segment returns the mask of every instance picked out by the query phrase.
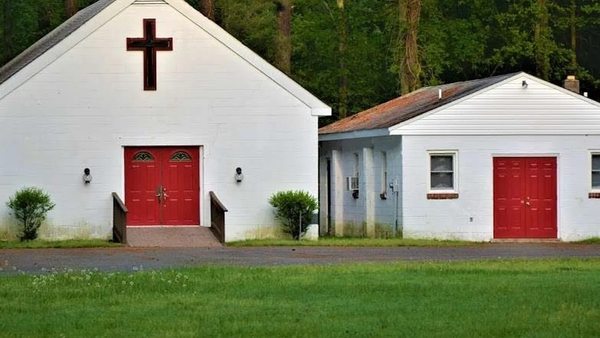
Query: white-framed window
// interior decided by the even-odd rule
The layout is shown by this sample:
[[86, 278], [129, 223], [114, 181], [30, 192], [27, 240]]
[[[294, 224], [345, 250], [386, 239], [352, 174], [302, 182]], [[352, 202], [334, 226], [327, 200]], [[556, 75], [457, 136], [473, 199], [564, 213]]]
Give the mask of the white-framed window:
[[429, 154], [429, 183], [428, 187], [430, 192], [437, 193], [452, 192], [454, 193], [458, 191], [458, 176], [457, 167], [458, 169], [457, 160], [458, 160], [457, 151], [431, 151]]
[[600, 152], [592, 152], [591, 155], [591, 190], [594, 191], [600, 191]]

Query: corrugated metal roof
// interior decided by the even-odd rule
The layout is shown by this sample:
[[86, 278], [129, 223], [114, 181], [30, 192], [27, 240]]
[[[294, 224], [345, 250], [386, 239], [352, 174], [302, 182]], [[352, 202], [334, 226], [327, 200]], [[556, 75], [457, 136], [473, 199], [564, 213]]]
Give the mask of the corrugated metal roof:
[[4, 82], [25, 67], [30, 63], [71, 34], [104, 9], [116, 0], [100, 0], [80, 11], [51, 32], [42, 38], [5, 65], [0, 70], [0, 85]]
[[[339, 133], [388, 128], [437, 108], [464, 97], [509, 78], [518, 73], [509, 74], [474, 80], [429, 87], [425, 87], [351, 116], [335, 122], [319, 129], [320, 135]], [[442, 100], [439, 99], [439, 90], [442, 89]]]

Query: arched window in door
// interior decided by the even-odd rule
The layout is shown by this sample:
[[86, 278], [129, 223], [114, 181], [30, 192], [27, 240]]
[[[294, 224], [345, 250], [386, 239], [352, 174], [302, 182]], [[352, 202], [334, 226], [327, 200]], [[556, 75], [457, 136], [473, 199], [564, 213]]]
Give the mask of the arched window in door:
[[170, 160], [172, 162], [191, 162], [192, 160], [191, 156], [186, 152], [184, 151], [177, 151], [171, 155]]
[[140, 162], [150, 162], [154, 161], [154, 158], [152, 154], [146, 151], [140, 151], [136, 153], [135, 153], [133, 157], [133, 161]]

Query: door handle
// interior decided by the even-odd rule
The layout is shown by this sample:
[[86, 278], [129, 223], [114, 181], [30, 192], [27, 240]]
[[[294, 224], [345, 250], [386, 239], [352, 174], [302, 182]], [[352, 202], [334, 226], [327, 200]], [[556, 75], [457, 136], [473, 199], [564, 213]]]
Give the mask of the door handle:
[[156, 196], [159, 203], [159, 204], [162, 203], [163, 195], [163, 188], [164, 187], [160, 186], [156, 188]]

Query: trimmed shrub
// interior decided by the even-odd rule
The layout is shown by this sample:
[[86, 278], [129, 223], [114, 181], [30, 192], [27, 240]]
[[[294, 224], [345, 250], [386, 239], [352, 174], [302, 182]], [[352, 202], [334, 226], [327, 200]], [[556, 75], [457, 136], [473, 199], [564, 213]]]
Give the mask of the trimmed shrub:
[[46, 218], [47, 212], [53, 209], [55, 205], [51, 200], [50, 196], [40, 189], [35, 187], [27, 187], [18, 191], [11, 197], [7, 203], [7, 206], [12, 210], [12, 214], [21, 224], [22, 228], [22, 232], [19, 236], [21, 241], [37, 239], [38, 234], [38, 230], [42, 223]]
[[317, 200], [307, 192], [301, 191], [282, 191], [272, 195], [269, 201], [272, 206], [276, 208], [275, 213], [276, 217], [281, 223], [282, 230], [286, 233], [291, 234], [293, 238], [299, 240], [307, 231], [313, 216], [313, 212], [318, 208]]

